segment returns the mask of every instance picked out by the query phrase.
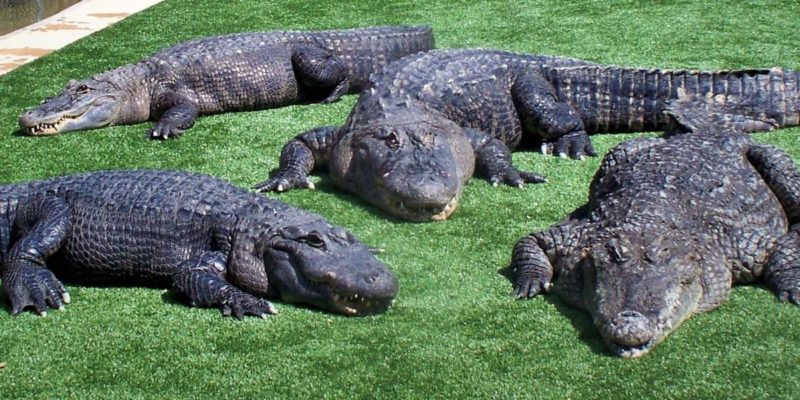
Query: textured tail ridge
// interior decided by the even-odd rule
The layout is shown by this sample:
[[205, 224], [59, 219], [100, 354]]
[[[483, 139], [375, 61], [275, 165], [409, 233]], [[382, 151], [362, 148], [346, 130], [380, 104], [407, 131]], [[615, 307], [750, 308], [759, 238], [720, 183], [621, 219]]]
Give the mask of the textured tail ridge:
[[677, 99], [680, 91], [687, 95], [711, 99], [719, 106], [733, 100], [739, 108], [743, 104], [747, 104], [749, 115], [763, 114], [764, 119], [774, 121], [781, 127], [800, 125], [798, 74], [778, 68], [728, 71], [708, 71], [637, 69], [604, 66], [581, 66], [577, 67], [551, 68], [547, 71], [549, 80], [553, 83], [560, 99], [570, 102], [580, 114], [588, 132], [621, 132], [663, 130], [667, 123], [664, 111], [669, 100]]

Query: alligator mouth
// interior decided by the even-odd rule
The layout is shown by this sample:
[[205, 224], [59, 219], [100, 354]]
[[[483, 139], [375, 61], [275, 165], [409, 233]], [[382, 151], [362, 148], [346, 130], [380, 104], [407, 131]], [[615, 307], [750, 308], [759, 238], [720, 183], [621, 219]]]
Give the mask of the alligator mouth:
[[444, 205], [415, 207], [410, 207], [402, 201], [395, 201], [392, 205], [397, 214], [407, 219], [415, 221], [444, 221], [454, 212], [458, 205], [458, 196], [454, 196], [449, 202]]
[[40, 123], [36, 125], [30, 126], [26, 126], [25, 130], [28, 135], [37, 136], [43, 136], [56, 134], [60, 132], [64, 124], [68, 121], [74, 120], [80, 117], [80, 115], [76, 116], [64, 115], [55, 122], [53, 123]]
[[386, 298], [372, 299], [362, 295], [357, 294], [345, 294], [336, 290], [326, 283], [309, 281], [319, 294], [327, 292], [327, 299], [329, 308], [348, 316], [362, 316], [382, 313], [394, 304], [394, 298]]
[[655, 338], [642, 344], [634, 346], [623, 345], [618, 343], [612, 342], [607, 342], [608, 347], [612, 350], [613, 353], [623, 358], [637, 358], [646, 354], [652, 350], [658, 342]]
[[355, 294], [348, 296], [333, 293], [332, 296], [334, 302], [337, 308], [344, 314], [350, 316], [359, 316], [375, 314], [385, 311], [394, 303], [394, 299], [367, 299], [366, 297]]
[[[685, 318], [681, 318], [677, 323], [670, 320], [658, 323], [655, 329], [655, 333], [651, 339], [641, 344], [632, 346], [619, 343], [605, 337], [603, 338], [613, 353], [623, 358], [637, 358], [648, 353], [666, 338]], [[678, 306], [673, 306], [674, 311]]]

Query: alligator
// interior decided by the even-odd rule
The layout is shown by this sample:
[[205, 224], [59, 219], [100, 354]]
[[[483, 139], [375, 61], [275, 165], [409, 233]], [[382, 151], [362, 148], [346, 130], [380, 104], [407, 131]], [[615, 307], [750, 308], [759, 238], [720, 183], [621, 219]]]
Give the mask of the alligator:
[[650, 351], [691, 315], [715, 309], [726, 302], [733, 283], [746, 283], [762, 280], [775, 292], [779, 300], [800, 304], [800, 223], [800, 174], [789, 156], [776, 146], [755, 144], [729, 115], [723, 119], [696, 106], [697, 100], [682, 100], [669, 112], [674, 125], [664, 138], [637, 138], [616, 146], [606, 154], [590, 185], [588, 202], [560, 222], [545, 230], [525, 236], [513, 248], [511, 265], [502, 272], [511, 279], [517, 298], [532, 298], [553, 288], [567, 304], [589, 313], [603, 340], [614, 354], [626, 358], [640, 357]]
[[185, 172], [149, 170], [123, 170], [95, 172], [24, 183], [0, 186], [0, 265], [2, 269], [2, 287], [10, 303], [10, 311], [13, 316], [29, 308], [46, 317], [48, 308], [62, 309], [72, 299], [60, 279], [91, 283], [171, 287], [178, 297], [197, 307], [218, 307], [223, 314], [241, 319], [247, 315], [263, 317], [277, 312], [266, 298], [307, 305], [350, 316], [381, 313], [389, 308], [397, 293], [397, 278], [368, 248], [347, 230], [332, 225], [319, 216], [258, 195], [213, 177]]
[[259, 191], [285, 190], [313, 186], [307, 176], [316, 167], [327, 167], [333, 182], [345, 190], [352, 191], [393, 215], [413, 221], [444, 220], [456, 209], [465, 183], [477, 168], [494, 186], [505, 184], [516, 187], [546, 181], [542, 175], [517, 170], [511, 163], [511, 151], [520, 147], [524, 139], [544, 139], [543, 151], [550, 148], [563, 157], [581, 158], [596, 155], [587, 133], [664, 129], [666, 121], [662, 114], [666, 101], [677, 97], [679, 89], [690, 95], [714, 94], [717, 102], [738, 98], [757, 98], [761, 100], [748, 103], [754, 118], [759, 117], [763, 124], [749, 124], [764, 129], [798, 124], [800, 101], [797, 74], [777, 69], [706, 72], [621, 68], [561, 57], [526, 55], [494, 50], [467, 49], [463, 50], [439, 50], [408, 56], [390, 65], [382, 74], [372, 76], [372, 88], [361, 95], [343, 126], [317, 128], [297, 136], [283, 148], [278, 172], [269, 179], [254, 186]]
[[193, 125], [198, 115], [275, 108], [295, 104], [336, 101], [345, 93], [358, 93], [364, 89], [371, 73], [381, 71], [389, 62], [410, 54], [431, 49], [435, 43], [429, 26], [407, 27], [398, 26], [312, 32], [292, 31], [257, 32], [206, 37], [188, 41], [164, 49], [135, 64], [129, 64], [93, 76], [81, 81], [71, 80], [60, 95], [47, 99], [36, 108], [23, 112], [18, 121], [24, 132], [29, 135], [51, 135], [63, 132], [157, 120], [148, 133], [152, 139], [166, 139], [179, 136]]

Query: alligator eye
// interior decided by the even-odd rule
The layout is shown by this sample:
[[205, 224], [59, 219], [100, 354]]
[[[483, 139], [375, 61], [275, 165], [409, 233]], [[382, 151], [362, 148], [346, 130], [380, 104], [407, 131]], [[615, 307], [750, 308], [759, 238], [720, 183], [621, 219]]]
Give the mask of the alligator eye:
[[76, 88], [76, 94], [85, 94], [89, 92], [89, 88], [87, 85], [83, 84]]
[[385, 141], [388, 147], [392, 148], [393, 149], [397, 149], [400, 145], [399, 139], [396, 133], [394, 132], [390, 132], [388, 136], [386, 137]]
[[325, 243], [321, 235], [315, 232], [311, 232], [306, 236], [301, 239], [301, 241], [310, 246], [316, 248], [320, 248], [324, 247]]

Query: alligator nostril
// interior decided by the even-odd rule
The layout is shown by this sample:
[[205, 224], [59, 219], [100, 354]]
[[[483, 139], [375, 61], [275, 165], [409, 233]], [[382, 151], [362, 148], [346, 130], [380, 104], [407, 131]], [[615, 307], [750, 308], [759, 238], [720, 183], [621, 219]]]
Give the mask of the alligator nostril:
[[617, 316], [624, 318], [630, 318], [643, 317], [643, 315], [636, 311], [625, 310], [627, 311], [620, 312]]

